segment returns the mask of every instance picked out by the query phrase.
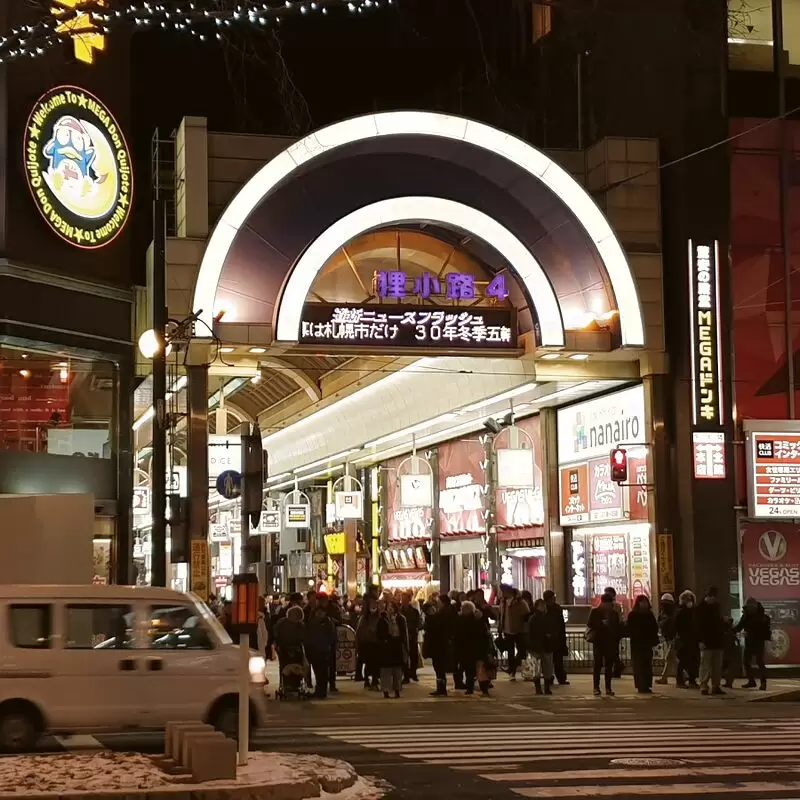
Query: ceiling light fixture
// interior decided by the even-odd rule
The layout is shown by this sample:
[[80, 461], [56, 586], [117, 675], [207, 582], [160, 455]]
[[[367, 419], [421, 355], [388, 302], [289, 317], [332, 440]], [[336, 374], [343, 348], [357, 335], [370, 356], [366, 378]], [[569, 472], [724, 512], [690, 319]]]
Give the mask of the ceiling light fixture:
[[357, 452], [361, 448], [352, 448], [316, 461], [298, 468], [291, 470], [295, 475], [306, 470], [315, 468], [322, 465], [326, 465], [341, 459], [345, 458], [350, 455]]
[[370, 448], [406, 437], [448, 421], [455, 419], [458, 416], [453, 412], [449, 412], [436, 417], [413, 425], [391, 434], [388, 434], [365, 444], [364, 448]]
[[266, 353], [266, 348], [262, 347], [252, 347], [249, 349], [249, 353], [254, 354], [262, 354]]
[[590, 355], [583, 353], [574, 353], [569, 356], [569, 359], [579, 361], [583, 361], [588, 359]]
[[558, 353], [550, 352], [552, 353], [546, 353], [540, 356], [540, 360], [557, 360], [562, 356]]
[[535, 382], [519, 386], [497, 395], [493, 396], [481, 401], [473, 403], [458, 410], [461, 412], [468, 412], [479, 411], [492, 404], [516, 397], [531, 391], [539, 385]]

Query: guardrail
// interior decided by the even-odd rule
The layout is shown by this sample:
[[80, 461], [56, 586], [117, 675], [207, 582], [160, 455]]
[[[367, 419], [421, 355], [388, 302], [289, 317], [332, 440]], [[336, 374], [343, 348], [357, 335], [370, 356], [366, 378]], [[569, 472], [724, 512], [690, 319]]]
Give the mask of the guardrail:
[[[567, 640], [568, 654], [565, 660], [566, 670], [576, 672], [591, 671], [593, 666], [593, 657], [592, 644], [586, 641], [582, 631], [567, 631]], [[654, 668], [659, 670], [663, 667], [667, 645], [662, 639], [654, 650], [653, 664]], [[624, 666], [630, 663], [630, 642], [628, 638], [620, 640], [620, 657]]]

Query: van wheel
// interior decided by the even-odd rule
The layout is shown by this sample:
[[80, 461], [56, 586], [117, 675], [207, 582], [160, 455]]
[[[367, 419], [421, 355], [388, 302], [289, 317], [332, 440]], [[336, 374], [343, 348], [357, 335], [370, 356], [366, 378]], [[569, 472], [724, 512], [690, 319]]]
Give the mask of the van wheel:
[[32, 750], [39, 740], [41, 733], [41, 722], [39, 716], [34, 709], [22, 704], [13, 704], [0, 709], [0, 749], [9, 752], [24, 752]]
[[222, 733], [226, 736], [234, 739], [238, 738], [238, 722], [239, 718], [238, 707], [238, 701], [234, 700], [228, 700], [219, 704], [211, 715], [210, 724], [218, 731]]

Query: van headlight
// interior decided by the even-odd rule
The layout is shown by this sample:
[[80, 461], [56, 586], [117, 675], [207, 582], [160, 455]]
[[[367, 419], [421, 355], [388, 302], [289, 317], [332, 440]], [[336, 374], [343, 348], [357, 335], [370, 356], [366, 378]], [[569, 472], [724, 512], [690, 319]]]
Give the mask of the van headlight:
[[264, 683], [266, 679], [265, 673], [266, 667], [266, 662], [264, 658], [259, 656], [251, 656], [249, 660], [249, 668], [250, 678], [252, 682], [260, 683]]

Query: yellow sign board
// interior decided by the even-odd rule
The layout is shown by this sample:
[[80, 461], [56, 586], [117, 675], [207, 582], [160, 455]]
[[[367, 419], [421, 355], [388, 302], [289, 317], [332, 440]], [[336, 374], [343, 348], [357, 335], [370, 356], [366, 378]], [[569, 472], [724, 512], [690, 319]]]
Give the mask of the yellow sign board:
[[190, 581], [190, 591], [206, 602], [210, 595], [210, 581], [209, 548], [207, 541], [198, 539], [191, 542]]
[[675, 592], [675, 576], [673, 546], [673, 536], [670, 534], [657, 534], [657, 556], [659, 583], [659, 591], [663, 593], [667, 592], [671, 593]]
[[[87, 64], [93, 64], [95, 51], [105, 51], [105, 36], [98, 30], [97, 26], [90, 13], [82, 9], [87, 8], [90, 4], [87, 0], [56, 0], [56, 4], [50, 11], [57, 17], [67, 17], [56, 26], [56, 32], [62, 34], [68, 34], [72, 40], [76, 59]], [[106, 0], [91, 0], [91, 4], [94, 8], [106, 6]]]
[[331, 533], [324, 536], [326, 548], [329, 555], [341, 555], [345, 554], [345, 533]]
[[27, 182], [34, 201], [46, 223], [56, 234], [73, 245], [85, 249], [96, 249], [107, 245], [120, 234], [129, 218], [133, 194], [133, 177], [129, 150], [120, 127], [107, 107], [89, 91], [73, 86], [61, 86], [52, 89], [39, 98], [29, 116], [24, 135], [23, 154]]

